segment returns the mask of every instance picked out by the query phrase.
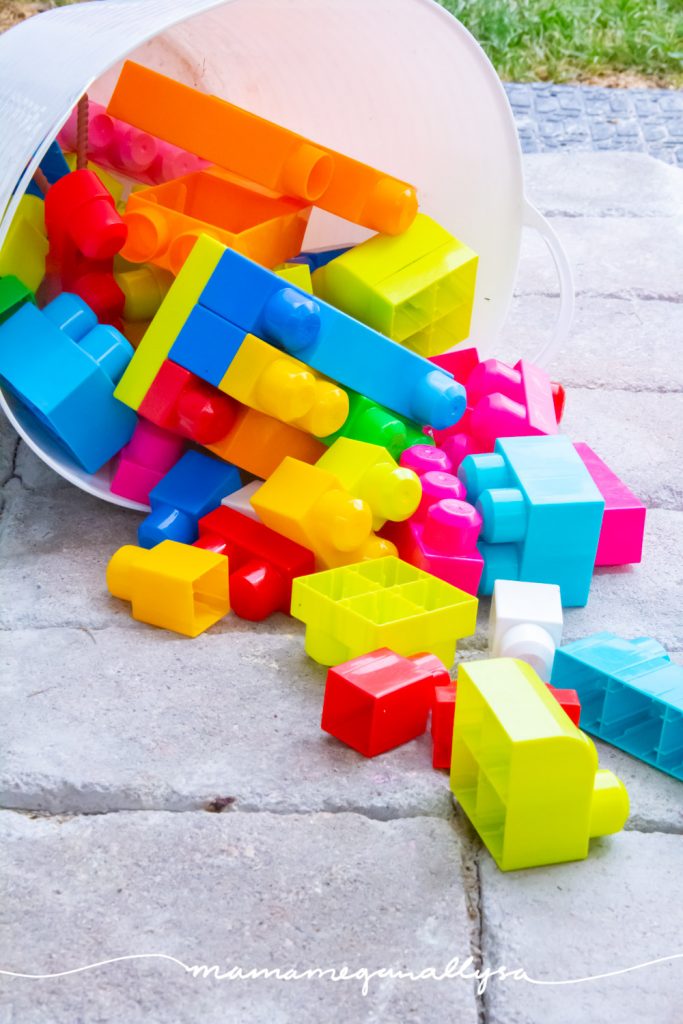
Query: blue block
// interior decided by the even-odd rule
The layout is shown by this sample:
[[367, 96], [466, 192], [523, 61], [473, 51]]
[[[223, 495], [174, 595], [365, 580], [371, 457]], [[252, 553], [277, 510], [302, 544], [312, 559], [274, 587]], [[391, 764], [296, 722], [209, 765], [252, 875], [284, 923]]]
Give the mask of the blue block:
[[587, 603], [604, 509], [604, 500], [570, 440], [563, 435], [498, 439], [493, 453], [469, 456], [461, 464], [458, 475], [467, 490], [467, 500], [478, 508], [483, 520], [479, 549], [485, 563], [479, 592], [490, 595], [498, 578], [560, 585], [563, 606], [583, 606]]
[[[68, 174], [70, 169], [63, 154], [58, 142], [56, 140], [52, 142], [39, 166], [45, 175], [49, 183], [53, 184], [58, 180]], [[26, 189], [26, 193], [36, 196], [42, 199], [44, 195], [33, 180]]]
[[224, 318], [201, 305], [196, 305], [193, 309], [181, 329], [169, 353], [169, 358], [174, 362], [212, 384], [218, 386], [244, 339], [246, 332]]
[[320, 250], [307, 252], [302, 252], [297, 256], [290, 259], [287, 262], [307, 265], [312, 273], [316, 270], [342, 255], [349, 250], [353, 246], [347, 246], [341, 248]]
[[191, 545], [198, 537], [198, 522], [200, 518], [220, 505], [222, 499], [242, 486], [239, 472], [233, 465], [200, 452], [191, 450], [184, 454], [149, 494], [151, 511], [138, 528], [138, 544], [148, 549], [165, 540], [173, 540]]
[[581, 727], [586, 731], [682, 781], [683, 777], [683, 667], [671, 663], [665, 649], [655, 640], [644, 638], [625, 640], [605, 631], [559, 648], [555, 655], [551, 682], [554, 687], [576, 689], [581, 703]]
[[133, 355], [133, 348], [120, 332], [110, 326], [98, 324], [95, 314], [82, 299], [69, 293], [62, 293], [41, 311], [27, 302], [0, 326], [0, 379], [67, 450], [87, 472], [96, 472], [129, 441], [137, 421], [137, 414], [114, 397], [113, 391]]
[[444, 429], [458, 421], [465, 412], [465, 390], [450, 374], [321, 300], [285, 282], [274, 273], [232, 250], [226, 250], [200, 297], [200, 304], [242, 328], [296, 356], [324, 375], [421, 425]]

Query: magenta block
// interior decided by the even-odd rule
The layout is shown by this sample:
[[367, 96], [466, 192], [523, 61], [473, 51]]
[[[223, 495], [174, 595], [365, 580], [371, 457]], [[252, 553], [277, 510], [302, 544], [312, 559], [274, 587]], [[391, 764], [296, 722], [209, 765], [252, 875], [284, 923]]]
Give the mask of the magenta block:
[[176, 463], [184, 451], [186, 444], [185, 440], [140, 417], [129, 442], [120, 452], [118, 464], [110, 486], [111, 492], [143, 504], [149, 504], [149, 493]]
[[641, 562], [646, 513], [645, 506], [587, 444], [578, 441], [574, 446], [605, 501], [605, 507], [595, 562], [595, 566], [611, 566], [637, 563]]

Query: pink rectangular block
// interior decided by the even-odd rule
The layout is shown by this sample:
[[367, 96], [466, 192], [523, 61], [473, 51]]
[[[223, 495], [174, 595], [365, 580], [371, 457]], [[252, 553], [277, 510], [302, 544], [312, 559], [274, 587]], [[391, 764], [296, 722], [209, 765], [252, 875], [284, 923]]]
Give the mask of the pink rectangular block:
[[178, 460], [185, 449], [186, 443], [184, 439], [169, 432], [140, 417], [129, 443], [120, 451], [118, 464], [110, 486], [111, 492], [137, 502], [149, 505], [149, 493], [160, 481]]
[[646, 507], [585, 442], [578, 442], [573, 445], [605, 500], [605, 506], [595, 563], [596, 567], [632, 564], [641, 562], [646, 513]]

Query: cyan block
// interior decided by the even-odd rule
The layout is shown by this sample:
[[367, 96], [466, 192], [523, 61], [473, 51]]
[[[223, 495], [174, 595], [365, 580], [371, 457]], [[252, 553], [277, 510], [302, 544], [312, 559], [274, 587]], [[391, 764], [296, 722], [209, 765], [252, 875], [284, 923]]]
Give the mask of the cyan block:
[[114, 327], [99, 324], [94, 313], [82, 299], [69, 293], [62, 293], [41, 311], [27, 301], [0, 326], [0, 379], [57, 439], [87, 472], [96, 472], [129, 441], [137, 421], [137, 414], [114, 397], [113, 392], [133, 354], [133, 347]]
[[457, 422], [465, 411], [465, 390], [447, 372], [317, 298], [288, 284], [276, 275], [233, 250], [226, 250], [200, 297], [200, 304], [243, 329], [291, 353], [325, 375], [419, 424], [443, 429]]
[[463, 460], [457, 474], [467, 489], [467, 501], [476, 506], [483, 520], [479, 550], [485, 562], [479, 593], [491, 594], [496, 578], [559, 584], [563, 606], [584, 606], [588, 598], [604, 509], [604, 500], [569, 439], [563, 435], [498, 439], [493, 453], [469, 456]]
[[245, 337], [246, 332], [216, 313], [198, 304], [193, 308], [169, 352], [169, 359], [215, 386], [219, 385]]
[[[41, 162], [39, 166], [45, 175], [49, 183], [52, 184], [69, 173], [70, 169], [68, 165], [58, 142], [55, 140], [51, 144]], [[42, 199], [44, 195], [33, 180], [26, 189], [27, 193]]]
[[181, 458], [152, 490], [149, 496], [151, 511], [138, 528], [138, 542], [141, 547], [151, 548], [165, 540], [172, 540], [191, 545], [198, 537], [198, 520], [221, 504], [222, 498], [243, 486], [238, 471], [233, 465], [192, 450], [185, 453]]
[[683, 667], [672, 663], [665, 649], [656, 640], [645, 638], [627, 640], [605, 631], [568, 644], [556, 651], [551, 680], [553, 687], [576, 689], [581, 703], [581, 727], [586, 731], [682, 781], [683, 777]]

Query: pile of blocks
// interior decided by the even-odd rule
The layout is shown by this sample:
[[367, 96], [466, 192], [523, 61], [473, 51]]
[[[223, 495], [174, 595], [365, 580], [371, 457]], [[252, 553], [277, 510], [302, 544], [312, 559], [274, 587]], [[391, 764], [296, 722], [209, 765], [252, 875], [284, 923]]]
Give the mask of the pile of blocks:
[[[434, 768], [450, 770], [452, 790], [502, 870], [584, 858], [590, 838], [620, 830], [629, 814], [626, 790], [613, 773], [600, 769], [588, 731], [683, 779], [683, 679], [654, 640], [624, 641], [605, 633], [561, 648], [563, 607], [586, 605], [595, 567], [640, 561], [646, 508], [588, 446], [559, 433], [565, 391], [534, 363], [481, 360], [469, 339], [477, 276], [477, 254], [419, 208], [416, 187], [135, 63], [125, 63], [107, 107], [88, 104], [86, 152], [82, 152], [82, 104], [43, 159], [41, 176], [23, 198], [0, 256], [0, 382], [82, 471], [107, 475], [112, 493], [148, 508], [133, 543], [115, 552], [106, 570], [107, 587], [141, 622], [196, 638], [231, 612], [254, 622], [278, 612], [303, 621], [307, 655], [328, 668], [321, 728], [365, 757], [376, 757], [431, 730]], [[368, 229], [369, 237], [354, 247], [308, 252], [304, 234], [315, 207]], [[460, 664], [452, 680], [456, 643], [476, 629], [478, 595], [492, 595], [489, 658]]]

